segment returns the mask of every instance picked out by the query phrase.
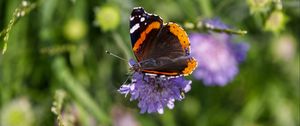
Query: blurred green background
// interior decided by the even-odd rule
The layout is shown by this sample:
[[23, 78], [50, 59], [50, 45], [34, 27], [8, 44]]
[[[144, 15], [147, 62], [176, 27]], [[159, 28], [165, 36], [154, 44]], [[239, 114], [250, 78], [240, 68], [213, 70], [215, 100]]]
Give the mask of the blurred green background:
[[[0, 126], [52, 126], [61, 123], [68, 126], [107, 126], [111, 125], [120, 126], [155, 126], [159, 125], [170, 126], [180, 125], [195, 126], [300, 126], [300, 95], [299, 80], [300, 0], [294, 0], [161, 0], [48, 0], [32, 1], [12, 0], [0, 0], [0, 21], [1, 37], [0, 41], [1, 51], [6, 48], [6, 52], [0, 55]], [[164, 115], [154, 114], [140, 114], [136, 101], [130, 102], [129, 97], [125, 97], [116, 91], [127, 77], [128, 67], [127, 63], [116, 59], [105, 54], [105, 49], [127, 59], [134, 57], [131, 50], [129, 31], [129, 16], [134, 6], [143, 6], [147, 12], [159, 14], [165, 22], [173, 21], [183, 25], [186, 22], [195, 22], [211, 18], [218, 17], [233, 28], [248, 30], [248, 34], [241, 36], [236, 36], [236, 40], [247, 42], [250, 46], [246, 61], [240, 65], [240, 73], [231, 83], [223, 87], [212, 86], [208, 87], [203, 85], [201, 81], [195, 80], [191, 77], [186, 77], [193, 80], [192, 89], [181, 102], [176, 102], [173, 110], [165, 110]]]

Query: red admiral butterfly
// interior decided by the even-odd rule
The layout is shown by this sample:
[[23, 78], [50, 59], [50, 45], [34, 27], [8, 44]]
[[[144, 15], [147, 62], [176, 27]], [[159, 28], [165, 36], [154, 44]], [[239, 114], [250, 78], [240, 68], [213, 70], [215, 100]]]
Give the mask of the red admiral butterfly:
[[183, 75], [185, 76], [191, 74], [197, 66], [197, 62], [194, 58], [190, 56], [190, 42], [186, 33], [178, 24], [170, 22], [163, 24], [163, 20], [157, 15], [148, 13], [141, 7], [137, 7], [132, 10], [130, 21], [130, 32], [132, 47], [134, 54], [137, 59], [138, 63], [131, 68], [137, 71], [141, 71], [145, 73], [156, 74], [172, 76]]

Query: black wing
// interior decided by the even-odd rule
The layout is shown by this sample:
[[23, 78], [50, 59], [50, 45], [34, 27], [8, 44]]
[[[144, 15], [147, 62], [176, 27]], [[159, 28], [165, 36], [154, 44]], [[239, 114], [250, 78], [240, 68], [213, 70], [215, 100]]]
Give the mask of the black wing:
[[134, 8], [131, 14], [130, 21], [130, 32], [132, 47], [135, 55], [138, 61], [141, 61], [144, 53], [145, 48], [149, 48], [146, 46], [148, 42], [149, 43], [150, 43], [156, 38], [159, 31], [163, 25], [162, 26], [163, 22], [162, 19], [158, 16], [154, 14], [147, 13], [142, 7], [138, 7]]

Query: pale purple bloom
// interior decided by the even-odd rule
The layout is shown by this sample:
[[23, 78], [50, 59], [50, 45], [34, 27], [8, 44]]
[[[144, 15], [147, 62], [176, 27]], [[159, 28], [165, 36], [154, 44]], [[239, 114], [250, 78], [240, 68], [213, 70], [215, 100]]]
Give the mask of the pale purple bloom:
[[[232, 43], [232, 36], [224, 33], [207, 33], [205, 34], [195, 33], [190, 35], [191, 48], [191, 55], [196, 58], [199, 64], [197, 69], [195, 70], [193, 74], [196, 79], [203, 80], [204, 85], [218, 85], [223, 86], [230, 82], [235, 77], [239, 70], [238, 65], [245, 59], [248, 48], [248, 44], [240, 42], [241, 43]], [[213, 22], [217, 22], [215, 27], [222, 28], [226, 28], [224, 24], [219, 21], [210, 21], [210, 25], [214, 25]]]
[[140, 124], [133, 113], [129, 110], [122, 106], [116, 105], [118, 106], [113, 106], [111, 110], [112, 120], [112, 125], [115, 126], [140, 126]]
[[141, 113], [146, 113], [144, 112], [153, 113], [157, 112], [160, 114], [164, 113], [163, 112], [165, 107], [168, 107], [169, 109], [173, 109], [175, 100], [181, 100], [184, 98], [182, 94], [188, 92], [191, 88], [191, 81], [189, 80], [185, 80], [183, 76], [178, 77], [170, 78], [167, 76], [161, 77], [163, 76], [158, 76], [148, 75], [144, 73], [139, 72], [135, 72], [132, 77], [131, 82], [132, 83], [126, 84], [121, 86], [119, 90], [120, 93], [125, 95], [130, 94], [131, 96], [130, 100], [138, 100], [138, 106], [141, 110]]

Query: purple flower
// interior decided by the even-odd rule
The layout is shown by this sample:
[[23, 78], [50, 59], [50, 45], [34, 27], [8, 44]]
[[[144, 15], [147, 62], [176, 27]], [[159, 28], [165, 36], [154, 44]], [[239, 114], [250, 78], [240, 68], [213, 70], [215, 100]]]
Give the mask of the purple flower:
[[[196, 79], [204, 80], [203, 81], [205, 85], [218, 85], [223, 86], [229, 82], [235, 77], [238, 72], [238, 64], [242, 62], [245, 58], [249, 47], [247, 43], [232, 43], [232, 36], [224, 33], [211, 33], [203, 34], [195, 33], [190, 35], [191, 47], [191, 55], [196, 58], [199, 63], [198, 67], [193, 74]], [[226, 28], [224, 24], [220, 23], [220, 21], [210, 21], [210, 25], [213, 25], [213, 22], [217, 22], [215, 27], [219, 27]]]
[[141, 110], [141, 114], [146, 112], [150, 113], [157, 112], [160, 114], [162, 114], [166, 105], [169, 109], [173, 109], [175, 100], [181, 100], [184, 98], [182, 94], [188, 92], [191, 88], [191, 81], [189, 80], [185, 80], [183, 76], [171, 78], [166, 76], [155, 76], [151, 74], [147, 74], [139, 72], [135, 72], [132, 77], [131, 83], [122, 85], [118, 91], [122, 94], [126, 94], [124, 95], [130, 94], [131, 96], [130, 100], [138, 100], [138, 106]]

